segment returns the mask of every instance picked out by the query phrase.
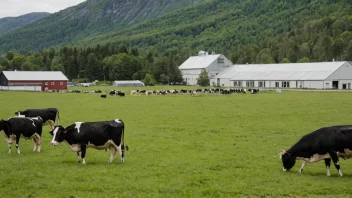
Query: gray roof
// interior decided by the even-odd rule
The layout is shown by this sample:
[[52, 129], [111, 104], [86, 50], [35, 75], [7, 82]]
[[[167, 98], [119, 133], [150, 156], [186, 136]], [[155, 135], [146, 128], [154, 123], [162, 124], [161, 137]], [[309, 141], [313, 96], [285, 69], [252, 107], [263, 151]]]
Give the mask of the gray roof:
[[315, 63], [295, 63], [273, 64], [255, 64], [239, 65], [235, 65], [225, 70], [213, 78], [226, 78], [232, 80], [324, 80], [326, 79], [339, 68], [347, 62], [317, 62]]
[[36, 81], [55, 80], [66, 81], [68, 80], [66, 76], [60, 71], [3, 71], [3, 73], [9, 81], [10, 80], [11, 80], [27, 81], [25, 80], [33, 81], [31, 80]]
[[138, 80], [125, 80], [123, 81], [114, 81], [114, 83], [123, 84], [135, 84], [140, 83], [144, 84], [144, 83]]
[[192, 56], [187, 59], [179, 68], [180, 69], [199, 69], [206, 68], [216, 60], [219, 58], [220, 54], [215, 54], [217, 55], [212, 55], [196, 56]]

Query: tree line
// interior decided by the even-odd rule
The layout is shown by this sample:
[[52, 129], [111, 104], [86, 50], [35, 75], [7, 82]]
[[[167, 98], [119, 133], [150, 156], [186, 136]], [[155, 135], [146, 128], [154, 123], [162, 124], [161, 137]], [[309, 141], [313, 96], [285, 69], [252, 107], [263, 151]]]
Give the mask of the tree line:
[[4, 57], [0, 58], [0, 71], [7, 70], [38, 71], [62, 71], [70, 80], [74, 80], [78, 79], [82, 82], [89, 82], [97, 80], [101, 81], [128, 80], [142, 80], [148, 85], [152, 85], [158, 83], [166, 84], [167, 83], [177, 84], [183, 81], [181, 73], [176, 62], [178, 57], [172, 54], [164, 54], [153, 51], [149, 51], [141, 55], [137, 47], [128, 48], [122, 43], [118, 45], [107, 44], [103, 46], [98, 45], [94, 47], [81, 48], [75, 47], [64, 47], [58, 50], [53, 48], [36, 52], [30, 52], [24, 55], [19, 54], [11, 51], [7, 52]]

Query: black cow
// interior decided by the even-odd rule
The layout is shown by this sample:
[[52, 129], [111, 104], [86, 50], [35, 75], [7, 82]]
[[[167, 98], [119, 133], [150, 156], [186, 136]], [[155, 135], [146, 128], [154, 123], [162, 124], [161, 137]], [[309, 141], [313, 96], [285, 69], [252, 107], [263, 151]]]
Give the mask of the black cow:
[[[89, 122], [77, 122], [65, 128], [61, 126], [57, 126], [50, 132], [53, 136], [51, 143], [53, 146], [57, 146], [60, 142], [65, 141], [69, 144], [70, 147], [73, 152], [77, 152], [78, 156], [78, 161], [80, 161], [80, 157], [82, 158], [82, 164], [85, 164], [85, 159], [86, 151], [87, 147], [94, 148], [99, 150], [108, 149], [108, 147], [111, 151], [111, 155], [108, 162], [111, 163], [115, 157], [117, 150], [119, 153], [121, 162], [124, 162], [124, 151], [125, 147], [124, 142], [124, 124], [122, 120], [117, 119], [111, 121]], [[128, 146], [126, 144], [126, 150], [128, 150]], [[81, 151], [81, 156], [78, 155]]]
[[[36, 117], [40, 116], [43, 120], [43, 124], [48, 123], [52, 126], [61, 124], [60, 123], [59, 112], [57, 108], [48, 108], [44, 109], [28, 109], [24, 111], [19, 111], [14, 113], [19, 117]], [[57, 119], [56, 118], [57, 116]], [[57, 121], [57, 124], [56, 122]]]
[[115, 90], [111, 90], [109, 93], [110, 96], [112, 96], [116, 94], [116, 91]]
[[123, 97], [125, 96], [125, 93], [120, 91], [119, 92], [118, 90], [117, 95]]
[[107, 96], [106, 94], [103, 94], [99, 97], [104, 98], [108, 97]]
[[0, 131], [4, 130], [4, 135], [9, 147], [9, 153], [11, 153], [11, 149], [14, 139], [16, 139], [16, 143], [17, 153], [20, 154], [19, 143], [20, 137], [22, 136], [27, 139], [33, 138], [35, 145], [34, 143], [34, 148], [33, 152], [40, 152], [40, 148], [42, 131], [43, 119], [40, 117], [31, 117], [33, 118], [27, 117], [13, 117], [15, 118], [10, 118], [7, 120], [1, 120], [0, 123]]
[[302, 172], [304, 167], [307, 162], [316, 162], [324, 159], [327, 170], [327, 175], [330, 176], [330, 163], [332, 158], [335, 166], [338, 171], [338, 175], [342, 177], [342, 173], [340, 169], [340, 165], [338, 157], [347, 158], [352, 158], [352, 125], [345, 125], [343, 126], [333, 126], [321, 128], [311, 133], [304, 136], [295, 144], [288, 150], [281, 153], [281, 157], [283, 164], [283, 171], [289, 171], [294, 165], [296, 160], [299, 159], [303, 160], [303, 163], [300, 172]]

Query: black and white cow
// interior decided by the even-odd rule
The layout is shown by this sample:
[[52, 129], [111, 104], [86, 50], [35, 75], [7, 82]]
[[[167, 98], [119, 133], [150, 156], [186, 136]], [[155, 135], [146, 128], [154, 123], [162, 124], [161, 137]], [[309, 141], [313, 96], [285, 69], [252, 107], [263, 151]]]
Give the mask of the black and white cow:
[[335, 166], [338, 171], [338, 175], [342, 177], [342, 173], [340, 169], [340, 165], [338, 157], [347, 158], [352, 158], [352, 125], [344, 125], [342, 126], [333, 126], [321, 128], [316, 130], [311, 133], [304, 136], [295, 144], [288, 150], [282, 152], [280, 156], [282, 160], [283, 164], [283, 170], [288, 171], [294, 166], [296, 160], [303, 160], [302, 166], [299, 172], [302, 172], [304, 167], [307, 162], [316, 162], [324, 159], [327, 170], [327, 175], [330, 176], [330, 163], [332, 158]]
[[[48, 108], [44, 109], [28, 109], [24, 111], [19, 111], [14, 113], [19, 117], [35, 117], [40, 116], [43, 120], [43, 124], [47, 123], [48, 122], [51, 126], [60, 124], [59, 112], [57, 108]], [[57, 120], [57, 124], [56, 122]]]
[[9, 153], [11, 153], [12, 142], [13, 143], [16, 139], [16, 143], [17, 153], [20, 154], [19, 143], [20, 138], [21, 136], [27, 139], [33, 138], [35, 145], [34, 143], [34, 148], [33, 152], [40, 152], [41, 137], [42, 133], [42, 129], [43, 121], [41, 117], [12, 117], [14, 118], [10, 118], [7, 120], [1, 120], [0, 123], [0, 131], [4, 131], [4, 136], [6, 141], [7, 141], [9, 148]]
[[[53, 146], [57, 146], [60, 142], [64, 141], [68, 143], [70, 148], [73, 152], [77, 152], [78, 156], [78, 163], [82, 158], [82, 164], [85, 164], [86, 148], [92, 148], [100, 150], [106, 149], [111, 149], [111, 154], [110, 158], [108, 162], [111, 163], [115, 157], [117, 150], [119, 153], [121, 162], [124, 162], [124, 124], [122, 120], [116, 119], [117, 120], [94, 122], [77, 122], [65, 128], [61, 126], [55, 126], [51, 132], [50, 132], [53, 136], [51, 143]], [[128, 150], [128, 146], [126, 144], [126, 150]], [[81, 152], [81, 157], [79, 153], [79, 152]]]

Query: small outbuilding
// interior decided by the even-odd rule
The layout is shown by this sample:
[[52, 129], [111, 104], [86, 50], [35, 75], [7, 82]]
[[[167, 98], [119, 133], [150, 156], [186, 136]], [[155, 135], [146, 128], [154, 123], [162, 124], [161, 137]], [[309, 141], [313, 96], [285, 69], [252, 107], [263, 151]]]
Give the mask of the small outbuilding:
[[113, 82], [113, 86], [122, 87], [139, 87], [144, 86], [146, 85], [142, 82], [138, 80], [127, 80], [123, 81], [115, 81]]
[[[0, 74], [0, 87], [7, 87], [7, 90], [29, 90], [28, 87], [39, 87], [40, 90], [33, 90], [38, 91], [61, 90], [67, 90], [67, 84], [68, 80], [66, 76], [60, 71], [2, 71]], [[17, 89], [10, 89], [14, 87]]]

